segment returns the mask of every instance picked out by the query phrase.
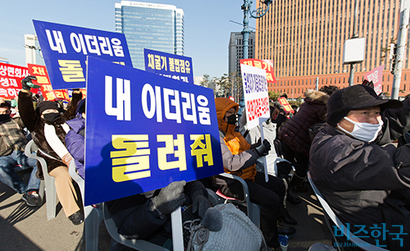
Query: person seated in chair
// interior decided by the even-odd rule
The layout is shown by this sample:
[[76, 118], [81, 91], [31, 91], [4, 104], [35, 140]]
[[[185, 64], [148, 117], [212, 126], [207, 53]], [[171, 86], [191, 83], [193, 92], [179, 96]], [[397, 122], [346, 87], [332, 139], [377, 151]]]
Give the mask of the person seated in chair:
[[[409, 130], [410, 120], [410, 99], [402, 103], [398, 100], [382, 99], [376, 95], [375, 91], [370, 87], [362, 85], [356, 85], [336, 91], [327, 101], [327, 124], [314, 138], [310, 152], [310, 173], [313, 181], [337, 216], [345, 225], [350, 227], [350, 231], [357, 236], [365, 236], [364, 241], [393, 250], [410, 250], [410, 213], [409, 208], [410, 190], [410, 143], [398, 147], [390, 143]], [[381, 235], [377, 238], [376, 229]]]
[[[257, 172], [255, 166], [258, 158], [267, 155], [271, 147], [267, 140], [259, 144], [250, 145], [240, 133], [235, 131], [236, 123], [236, 115], [239, 105], [227, 98], [216, 98], [215, 101], [220, 137], [223, 163], [225, 172], [233, 174], [238, 176], [245, 180], [249, 188], [250, 198], [251, 201], [261, 206], [261, 229], [268, 246], [275, 249], [279, 247], [278, 234], [285, 234], [290, 236], [296, 233], [295, 228], [277, 224], [279, 218], [283, 212], [283, 201], [285, 193], [285, 187], [283, 181], [276, 177], [269, 175], [269, 181], [265, 182], [265, 175]], [[243, 199], [243, 192], [241, 184], [232, 180], [215, 177], [215, 183], [220, 186], [222, 193], [228, 196], [236, 198]]]
[[[82, 223], [84, 219], [83, 215], [78, 204], [81, 203], [74, 186], [70, 175], [68, 172], [68, 167], [72, 158], [65, 146], [65, 139], [66, 134], [69, 130], [69, 126], [64, 122], [69, 118], [74, 117], [76, 109], [77, 102], [81, 99], [82, 95], [80, 91], [74, 91], [69, 109], [65, 112], [57, 102], [49, 101], [43, 101], [38, 104], [35, 111], [33, 106], [31, 88], [29, 84], [35, 77], [29, 76], [22, 80], [23, 90], [20, 91], [18, 97], [18, 104], [21, 117], [28, 130], [30, 131], [34, 142], [39, 149], [37, 155], [41, 157], [46, 161], [49, 174], [55, 178], [55, 182], [57, 195], [60, 202], [66, 215], [73, 224], [77, 225]], [[38, 175], [41, 179], [43, 175], [42, 169], [38, 167]]]
[[[300, 199], [292, 196], [289, 191], [289, 181], [288, 174], [292, 168], [292, 164], [287, 161], [277, 162], [278, 156], [276, 152], [275, 147], [271, 147], [271, 149], [266, 156], [266, 163], [268, 174], [282, 179], [284, 183], [286, 188], [286, 192], [284, 202], [283, 200], [284, 210], [281, 219], [286, 223], [296, 225], [297, 221], [290, 215], [287, 209], [286, 201], [289, 201], [293, 204], [297, 204], [302, 203]], [[239, 126], [246, 128], [239, 131], [244, 131], [243, 135], [247, 141], [251, 144], [257, 143], [261, 138], [261, 126], [259, 125], [253, 128], [249, 129], [247, 127], [246, 110], [244, 110], [243, 115], [240, 120]], [[272, 105], [270, 108], [270, 118], [263, 122], [262, 125], [264, 138], [269, 141], [270, 145], [273, 146], [276, 138], [276, 124], [272, 122], [272, 118], [276, 115], [276, 111]], [[263, 172], [264, 168], [264, 162], [263, 158], [258, 158], [256, 166], [256, 169]]]
[[181, 206], [185, 205], [187, 206], [192, 205], [192, 213], [198, 214], [199, 217], [204, 218], [206, 211], [212, 205], [207, 198], [208, 196], [206, 189], [200, 181], [194, 181], [186, 183], [185, 181], [181, 181], [171, 183], [164, 188], [153, 191], [127, 197], [106, 202], [106, 204], [118, 229], [118, 233], [127, 238], [139, 239], [143, 239], [158, 245], [163, 246], [168, 248], [172, 247], [171, 240], [171, 213]]
[[84, 156], [85, 122], [86, 115], [85, 110], [85, 99], [81, 99], [77, 104], [76, 117], [66, 122], [70, 127], [71, 130], [68, 132], [65, 138], [67, 148], [69, 152], [75, 161], [76, 169], [80, 177], [85, 178], [84, 161]]
[[[25, 127], [20, 117], [11, 118], [10, 113], [11, 104], [3, 99], [0, 99], [0, 181], [7, 185], [15, 191], [23, 195], [22, 198], [28, 206], [34, 207], [38, 205], [38, 192], [40, 184], [40, 179], [38, 179], [36, 175], [37, 169], [37, 162], [35, 159], [29, 158], [24, 154], [25, 147], [28, 142], [28, 140], [23, 129]], [[15, 172], [14, 167], [21, 164], [21, 168], [25, 169], [33, 167], [28, 184], [25, 184], [18, 174]]]

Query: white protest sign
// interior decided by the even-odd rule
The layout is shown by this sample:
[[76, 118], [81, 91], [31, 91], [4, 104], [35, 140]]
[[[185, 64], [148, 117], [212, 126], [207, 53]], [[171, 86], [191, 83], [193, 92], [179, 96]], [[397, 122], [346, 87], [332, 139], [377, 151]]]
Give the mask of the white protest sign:
[[[266, 77], [266, 71], [262, 69], [242, 64], [241, 67], [242, 78], [243, 84], [243, 88], [245, 103], [247, 119], [247, 124], [248, 130], [253, 128], [260, 124], [267, 119], [270, 118], [268, 89]], [[260, 123], [259, 119], [264, 119]]]
[[[266, 77], [266, 71], [262, 69], [247, 65], [241, 64], [241, 70], [242, 76], [244, 97], [246, 110], [247, 125], [248, 131], [260, 124], [261, 132], [261, 142], [264, 142], [264, 137], [262, 123], [270, 118], [269, 105], [269, 99], [267, 82]], [[266, 183], [268, 180], [268, 175], [266, 163], [266, 157], [264, 157], [264, 170]]]

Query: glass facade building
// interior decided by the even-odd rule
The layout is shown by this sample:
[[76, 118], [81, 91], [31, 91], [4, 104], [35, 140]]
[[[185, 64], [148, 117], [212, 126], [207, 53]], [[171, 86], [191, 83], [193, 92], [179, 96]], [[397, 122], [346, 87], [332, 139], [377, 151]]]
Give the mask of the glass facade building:
[[132, 61], [134, 67], [140, 69], [144, 70], [144, 48], [160, 51], [173, 54], [184, 55], [184, 13], [182, 9], [179, 9], [172, 5], [127, 1], [123, 1], [115, 4], [115, 31], [125, 34]]

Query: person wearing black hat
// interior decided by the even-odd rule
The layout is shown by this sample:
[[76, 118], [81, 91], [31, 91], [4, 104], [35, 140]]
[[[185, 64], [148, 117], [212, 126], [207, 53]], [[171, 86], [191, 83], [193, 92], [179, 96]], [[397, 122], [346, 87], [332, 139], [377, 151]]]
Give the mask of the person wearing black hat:
[[[77, 106], [77, 102], [81, 99], [82, 95], [80, 91], [74, 91], [70, 106], [67, 111], [63, 112], [59, 103], [52, 101], [43, 101], [38, 104], [35, 110], [33, 106], [31, 88], [29, 82], [36, 77], [29, 76], [22, 80], [23, 89], [19, 92], [18, 104], [21, 118], [29, 131], [31, 132], [32, 138], [38, 149], [37, 155], [45, 159], [47, 164], [48, 172], [51, 176], [55, 178], [56, 189], [57, 195], [62, 206], [66, 216], [70, 219], [73, 224], [77, 225], [83, 222], [83, 215], [78, 204], [81, 200], [78, 195], [73, 185], [71, 177], [68, 172], [68, 167], [72, 158], [65, 145], [64, 139], [67, 133], [71, 128], [64, 122], [74, 116]], [[42, 168], [39, 168], [37, 175], [41, 178], [43, 178]]]
[[[345, 225], [349, 224], [351, 233], [364, 237], [365, 241], [385, 247], [391, 250], [410, 250], [410, 213], [409, 209], [410, 189], [410, 143], [398, 148], [390, 143], [409, 130], [410, 120], [410, 104], [409, 100], [402, 102], [396, 100], [380, 99], [371, 87], [362, 85], [356, 85], [335, 92], [329, 99], [327, 105], [327, 124], [314, 138], [310, 152], [310, 171], [312, 179], [338, 217]], [[381, 234], [376, 234], [375, 229]]]

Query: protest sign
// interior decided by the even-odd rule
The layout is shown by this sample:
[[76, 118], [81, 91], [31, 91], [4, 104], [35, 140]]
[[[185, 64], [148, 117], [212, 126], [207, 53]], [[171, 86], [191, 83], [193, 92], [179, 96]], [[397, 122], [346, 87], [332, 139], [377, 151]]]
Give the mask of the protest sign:
[[243, 89], [245, 102], [248, 130], [260, 124], [259, 118], [266, 120], [270, 117], [269, 106], [269, 100], [267, 84], [266, 78], [266, 74], [265, 70], [250, 66], [242, 64], [241, 67], [243, 85]]
[[[266, 71], [262, 69], [243, 64], [241, 64], [241, 70], [242, 76], [244, 97], [246, 110], [247, 126], [248, 131], [260, 124], [261, 131], [261, 139], [263, 143], [264, 137], [262, 126], [261, 124], [265, 121], [270, 118], [269, 102], [269, 98], [266, 77]], [[263, 158], [264, 164], [265, 181], [268, 182], [268, 175], [266, 163], [266, 157]]]
[[9, 99], [13, 99], [18, 96], [18, 91], [22, 89], [22, 87], [21, 80], [29, 74], [28, 72], [28, 68], [9, 64], [5, 63], [0, 63], [0, 98]]
[[53, 90], [52, 86], [51, 86], [46, 67], [42, 65], [28, 64], [28, 68], [29, 74], [36, 77], [36, 80], [31, 80], [33, 83], [40, 86], [40, 90], [44, 99], [44, 100], [48, 101], [61, 100], [70, 101], [70, 98], [68, 94], [67, 90]]
[[285, 97], [280, 97], [282, 98], [278, 98], [278, 102], [283, 106], [284, 110], [286, 113], [287, 114], [292, 113], [293, 115], [294, 111], [293, 108], [291, 106], [288, 101]]
[[275, 83], [277, 82], [274, 74], [273, 67], [273, 60], [269, 60], [253, 59], [241, 59], [239, 64], [243, 64], [251, 66], [262, 69], [266, 71], [266, 79], [268, 83]]
[[85, 80], [86, 58], [88, 55], [98, 57], [113, 62], [124, 65], [132, 66], [130, 55], [124, 34], [120, 33], [97, 30], [65, 25], [54, 23], [33, 20], [33, 22], [50, 79], [54, 90], [60, 89], [85, 88]]
[[86, 136], [85, 183], [85, 204], [89, 205], [120, 198], [165, 187], [171, 182], [183, 180], [190, 181], [222, 173], [223, 169], [218, 127], [213, 90], [195, 85], [183, 85], [178, 81], [129, 67], [118, 65], [96, 58], [89, 57], [87, 72]]
[[166, 77], [182, 81], [182, 82], [194, 84], [192, 59], [189, 57], [181, 56], [153, 50], [145, 49], [144, 48], [145, 71], [157, 74]]
[[383, 73], [384, 65], [382, 65], [380, 66], [375, 68], [369, 72], [364, 75], [365, 79], [369, 81], [373, 82], [374, 86], [375, 93], [379, 95], [382, 91], [382, 77]]

